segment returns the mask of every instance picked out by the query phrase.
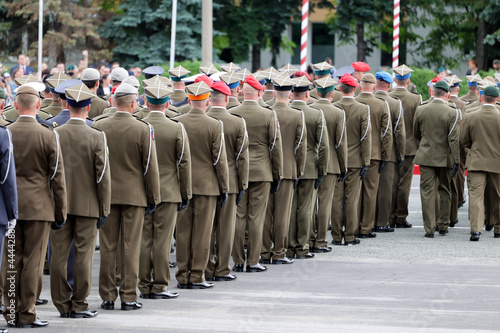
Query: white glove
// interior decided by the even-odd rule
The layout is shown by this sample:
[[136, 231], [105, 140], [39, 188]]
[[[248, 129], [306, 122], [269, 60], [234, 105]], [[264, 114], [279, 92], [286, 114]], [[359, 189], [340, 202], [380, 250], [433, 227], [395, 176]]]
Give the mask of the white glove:
[[13, 231], [16, 225], [16, 219], [14, 219], [9, 221], [8, 222], [7, 229], [5, 233], [5, 236], [8, 237]]

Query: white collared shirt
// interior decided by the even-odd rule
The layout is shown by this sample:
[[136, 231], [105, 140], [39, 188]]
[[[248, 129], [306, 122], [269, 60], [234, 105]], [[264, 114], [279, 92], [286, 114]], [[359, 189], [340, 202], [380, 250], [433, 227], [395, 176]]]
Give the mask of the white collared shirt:
[[31, 115], [19, 115], [20, 119], [22, 117], [30, 117], [34, 119], [36, 119], [36, 117]]

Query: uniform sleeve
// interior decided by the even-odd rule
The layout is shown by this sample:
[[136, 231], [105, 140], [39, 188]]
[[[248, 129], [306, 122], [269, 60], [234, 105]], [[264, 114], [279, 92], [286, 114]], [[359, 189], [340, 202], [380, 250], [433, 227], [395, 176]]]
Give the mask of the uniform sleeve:
[[229, 189], [229, 171], [227, 161], [227, 157], [225, 147], [224, 137], [223, 130], [223, 122], [218, 120], [219, 124], [213, 132], [212, 139], [212, 152], [213, 164], [216, 172], [219, 185], [220, 193], [227, 193]]
[[456, 107], [450, 114], [449, 126], [448, 141], [452, 156], [454, 164], [458, 164], [460, 159], [459, 150], [459, 130], [460, 116], [460, 112]]
[[0, 157], [1, 163], [0, 178], [1, 176], [0, 187], [2, 192], [8, 220], [18, 219], [18, 201], [17, 190], [16, 173], [11, 133], [7, 128], [4, 133], [2, 130], [2, 135], [0, 149]]
[[53, 133], [53, 137], [48, 148], [49, 171], [54, 204], [54, 215], [55, 221], [66, 221], [67, 217], [67, 197], [64, 166], [63, 157], [61, 152], [58, 133], [54, 131]]
[[328, 132], [326, 126], [326, 122], [323, 115], [323, 113], [320, 109], [320, 116], [316, 123], [316, 136], [318, 143], [318, 176], [327, 174], [327, 171], [329, 159], [329, 145]]
[[336, 126], [336, 130], [335, 147], [331, 147], [330, 149], [335, 148], [336, 150], [340, 168], [341, 172], [347, 172], [347, 168], [348, 152], [347, 145], [346, 122], [346, 118], [344, 109], [339, 111], [340, 114]]
[[95, 170], [97, 187], [97, 191], [99, 206], [99, 216], [106, 216], [110, 214], [111, 196], [111, 177], [109, 161], [107, 142], [106, 136], [104, 132], [100, 132], [101, 136], [96, 148], [94, 156], [95, 166]]
[[370, 109], [368, 105], [366, 105], [367, 109], [362, 113], [361, 118], [360, 124], [361, 142], [362, 166], [369, 166], [371, 161], [371, 137], [370, 114]]
[[399, 104], [396, 114], [396, 121], [394, 124], [393, 131], [394, 135], [393, 139], [398, 155], [396, 158], [397, 161], [403, 161], [405, 156], [406, 134], [403, 112], [402, 104], [400, 100], [398, 100]]
[[385, 106], [382, 114], [381, 123], [381, 127], [382, 149], [382, 153], [381, 155], [382, 161], [388, 161], [391, 157], [393, 141], [392, 130], [392, 125], [390, 113], [390, 109], [388, 103], [384, 101]]
[[241, 118], [241, 123], [238, 132], [237, 140], [235, 149], [235, 153], [237, 166], [238, 178], [239, 186], [239, 190], [245, 190], [248, 188], [249, 170], [249, 153], [248, 148], [249, 142], [247, 134], [246, 126], [245, 122], [243, 118]]
[[307, 126], [306, 128], [304, 113], [300, 112], [301, 116], [300, 116], [297, 124], [296, 133], [295, 150], [295, 154], [297, 169], [298, 176], [302, 176], [304, 173], [306, 163], [307, 153]]
[[470, 149], [471, 147], [472, 141], [470, 135], [470, 118], [467, 114], [464, 118], [463, 128], [460, 131], [460, 144], [466, 148]]
[[189, 140], [186, 132], [183, 125], [179, 122], [179, 130], [177, 136], [176, 142], [177, 164], [177, 168], [179, 177], [180, 185], [181, 196], [184, 200], [192, 198], [192, 173], [191, 158]]
[[282, 146], [281, 133], [279, 127], [279, 122], [277, 118], [276, 113], [272, 110], [272, 115], [268, 124], [268, 139], [269, 143], [271, 160], [272, 164], [272, 169], [273, 179], [282, 179], [283, 175], [283, 159]]
[[159, 170], [156, 151], [156, 147], [154, 141], [154, 130], [151, 125], [146, 125], [148, 126], [144, 131], [143, 143], [142, 148], [142, 161], [146, 188], [147, 204], [159, 204], [161, 200], [160, 199], [160, 189]]

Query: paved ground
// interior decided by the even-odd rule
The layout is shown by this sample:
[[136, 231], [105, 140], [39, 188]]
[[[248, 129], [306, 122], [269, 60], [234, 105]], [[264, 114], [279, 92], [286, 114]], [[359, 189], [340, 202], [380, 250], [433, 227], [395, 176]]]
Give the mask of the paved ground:
[[[470, 242], [466, 206], [459, 210], [459, 223], [446, 237], [424, 238], [417, 176], [415, 178], [411, 198], [409, 221], [415, 225], [412, 229], [398, 230], [391, 234], [380, 234], [376, 239], [362, 240], [361, 246], [335, 247], [331, 253], [318, 255], [313, 260], [299, 261], [292, 265], [284, 267], [272, 265], [266, 273], [239, 273], [235, 282], [218, 282], [213, 290], [177, 290], [173, 271], [171, 291], [180, 292], [177, 300], [143, 300], [144, 309], [132, 312], [100, 310], [97, 283], [99, 252], [95, 258], [93, 287], [89, 300], [91, 309], [99, 310], [99, 316], [93, 319], [61, 319], [53, 304], [37, 307], [39, 318], [50, 321], [50, 326], [44, 330], [52, 332], [142, 332], [150, 331], [165, 332], [321, 332], [491, 332], [499, 330], [498, 319], [500, 315], [500, 239], [493, 239], [493, 232], [484, 232], [480, 242]], [[42, 296], [50, 299], [48, 279], [45, 275]], [[11, 329], [16, 332], [24, 330]]]

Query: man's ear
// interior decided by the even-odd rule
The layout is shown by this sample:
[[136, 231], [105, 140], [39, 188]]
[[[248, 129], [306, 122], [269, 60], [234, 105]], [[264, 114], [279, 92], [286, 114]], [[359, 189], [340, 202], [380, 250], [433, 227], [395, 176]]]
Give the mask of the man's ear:
[[86, 107], [86, 111], [89, 112], [91, 108], [91, 104], [90, 104]]

